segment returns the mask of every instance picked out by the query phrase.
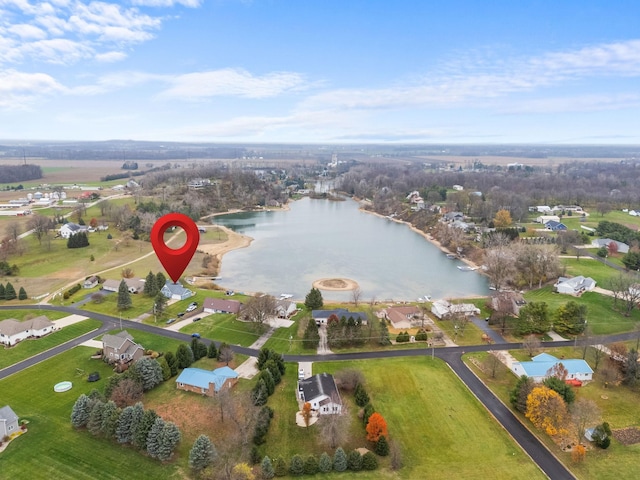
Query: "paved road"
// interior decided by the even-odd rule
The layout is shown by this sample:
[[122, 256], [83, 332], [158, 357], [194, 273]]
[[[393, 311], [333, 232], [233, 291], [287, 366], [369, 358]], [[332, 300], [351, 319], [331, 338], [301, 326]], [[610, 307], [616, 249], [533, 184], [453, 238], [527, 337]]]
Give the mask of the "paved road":
[[[283, 355], [286, 362], [339, 361], [425, 356], [432, 355], [445, 361], [478, 399], [512, 436], [521, 447], [538, 465], [550, 479], [575, 479], [572, 474], [511, 412], [471, 371], [460, 358], [464, 352], [475, 352], [491, 350], [510, 350], [522, 348], [521, 343], [501, 343], [492, 345], [477, 345], [461, 347], [450, 347], [434, 349], [419, 349], [316, 355]], [[92, 318], [104, 322], [101, 328], [44, 352], [0, 371], [0, 379], [61, 353], [87, 340], [119, 327], [136, 329], [183, 341], [191, 341], [190, 335], [159, 328], [154, 326], [97, 313], [91, 313], [69, 306], [35, 305], [22, 305], [18, 306], [1, 306], [2, 310], [23, 310], [29, 308], [54, 311], [60, 311], [72, 314], [88, 315]], [[600, 338], [599, 342], [610, 343], [638, 338], [638, 333], [631, 332]], [[259, 350], [238, 346], [231, 346], [233, 351], [244, 355], [257, 356]], [[585, 342], [563, 341], [565, 342], [545, 342], [542, 346], [549, 347], [581, 345]], [[203, 343], [209, 344], [211, 340], [202, 338]]]

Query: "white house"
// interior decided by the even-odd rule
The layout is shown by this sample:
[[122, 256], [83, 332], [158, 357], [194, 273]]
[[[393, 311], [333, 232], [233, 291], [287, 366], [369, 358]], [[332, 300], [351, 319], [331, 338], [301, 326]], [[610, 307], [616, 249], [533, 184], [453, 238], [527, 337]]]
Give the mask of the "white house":
[[288, 318], [297, 311], [297, 307], [296, 303], [285, 299], [280, 299], [276, 301], [276, 313], [279, 318]]
[[456, 315], [463, 315], [468, 316], [480, 314], [480, 310], [473, 304], [467, 304], [463, 303], [459, 304], [453, 304], [445, 300], [436, 300], [432, 305], [431, 312], [439, 319], [446, 319]]
[[136, 294], [142, 292], [144, 288], [145, 280], [138, 278], [123, 278], [125, 279], [117, 280], [109, 279], [104, 282], [102, 286], [102, 290], [113, 292], [118, 292], [121, 280], [124, 280], [127, 287], [129, 293]]
[[81, 232], [87, 233], [88, 227], [69, 222], [61, 226], [59, 230], [59, 235], [67, 240], [71, 236]]
[[29, 320], [19, 321], [12, 318], [0, 321], [0, 343], [10, 346], [12, 346], [25, 339], [30, 338], [38, 338], [54, 331], [56, 326], [43, 315]]
[[170, 299], [183, 300], [195, 295], [196, 293], [184, 287], [179, 283], [174, 283], [170, 280], [167, 280], [164, 286], [162, 287], [161, 292], [164, 296]]
[[535, 220], [535, 222], [543, 224], [543, 225], [550, 221], [560, 222], [560, 220], [559, 216], [555, 215], [540, 215], [542, 216], [538, 216]]
[[299, 397], [302, 401], [310, 403], [312, 410], [322, 414], [340, 414], [342, 410], [342, 402], [336, 384], [331, 374], [323, 373], [299, 381]]
[[569, 382], [576, 381], [584, 383], [592, 380], [593, 371], [586, 361], [581, 359], [559, 359], [547, 353], [542, 353], [532, 358], [532, 361], [524, 362], [513, 362], [512, 366], [512, 370], [515, 375], [520, 376], [525, 375], [531, 378], [536, 382], [539, 383], [551, 376], [552, 370], [557, 364], [561, 363], [567, 371], [567, 376], [564, 380]]
[[587, 291], [592, 291], [596, 285], [596, 281], [589, 277], [577, 276], [572, 278], [559, 277], [557, 282], [554, 286], [557, 292], [563, 294], [567, 294], [577, 296]]
[[618, 253], [624, 254], [628, 253], [630, 246], [625, 243], [606, 238], [601, 238], [599, 239], [594, 239], [591, 245], [598, 248], [605, 247], [609, 248], [609, 245], [612, 243], [616, 244]]
[[203, 311], [206, 313], [225, 313], [238, 314], [242, 306], [242, 303], [238, 301], [218, 298], [206, 298], [203, 303]]
[[0, 439], [1, 439], [14, 433], [18, 430], [18, 417], [9, 405], [0, 408]]

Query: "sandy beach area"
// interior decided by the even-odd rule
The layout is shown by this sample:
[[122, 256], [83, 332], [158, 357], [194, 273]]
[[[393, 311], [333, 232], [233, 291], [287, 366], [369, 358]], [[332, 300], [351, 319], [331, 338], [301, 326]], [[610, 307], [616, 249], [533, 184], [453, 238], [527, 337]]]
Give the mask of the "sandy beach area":
[[325, 279], [320, 279], [313, 282], [313, 287], [321, 290], [336, 291], [345, 291], [354, 290], [359, 287], [358, 283], [353, 280], [345, 278], [323, 278]]

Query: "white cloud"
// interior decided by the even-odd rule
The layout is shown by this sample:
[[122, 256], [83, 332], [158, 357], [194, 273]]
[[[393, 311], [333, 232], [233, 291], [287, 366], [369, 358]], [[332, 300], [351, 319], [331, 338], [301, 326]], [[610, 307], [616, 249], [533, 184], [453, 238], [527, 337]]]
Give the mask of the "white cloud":
[[201, 5], [201, 0], [133, 0], [131, 4], [139, 6], [162, 7], [172, 7], [176, 5], [180, 5], [191, 8], [195, 8]]
[[14, 70], [9, 70], [5, 71], [0, 71], [0, 109], [7, 110], [15, 110], [27, 108], [43, 96], [64, 92], [65, 88], [52, 77], [46, 74], [40, 73], [27, 73]]
[[228, 68], [214, 71], [192, 73], [176, 76], [169, 81], [173, 85], [159, 95], [163, 97], [190, 99], [196, 99], [217, 96], [234, 96], [248, 98], [264, 98], [277, 96], [287, 92], [301, 90], [304, 86], [304, 79], [300, 74], [289, 72], [275, 72], [260, 76], [255, 76], [245, 70]]
[[596, 95], [568, 96], [547, 98], [521, 101], [514, 105], [507, 105], [500, 109], [500, 113], [513, 114], [524, 114], [529, 113], [542, 114], [576, 112], [585, 112], [615, 110], [640, 107], [640, 95], [636, 94], [622, 94], [620, 95]]
[[111, 63], [119, 61], [124, 59], [128, 56], [124, 52], [116, 51], [104, 52], [106, 53], [96, 54], [95, 57], [96, 61], [103, 63]]
[[40, 40], [46, 38], [47, 34], [41, 29], [35, 26], [26, 24], [17, 24], [9, 27], [8, 32], [21, 38], [22, 39], [33, 39]]

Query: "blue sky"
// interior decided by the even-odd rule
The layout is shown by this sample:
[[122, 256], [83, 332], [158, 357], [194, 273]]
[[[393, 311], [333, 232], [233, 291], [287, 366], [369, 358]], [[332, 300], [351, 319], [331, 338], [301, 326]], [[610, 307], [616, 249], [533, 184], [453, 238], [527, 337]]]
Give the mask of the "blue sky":
[[0, 0], [0, 139], [99, 140], [118, 139], [217, 142], [354, 143], [471, 143], [640, 144], [640, 1], [543, 0], [539, 1], [319, 0], [134, 0], [119, 2], [74, 0]]

